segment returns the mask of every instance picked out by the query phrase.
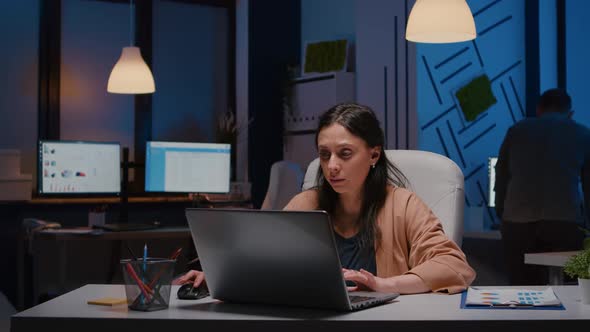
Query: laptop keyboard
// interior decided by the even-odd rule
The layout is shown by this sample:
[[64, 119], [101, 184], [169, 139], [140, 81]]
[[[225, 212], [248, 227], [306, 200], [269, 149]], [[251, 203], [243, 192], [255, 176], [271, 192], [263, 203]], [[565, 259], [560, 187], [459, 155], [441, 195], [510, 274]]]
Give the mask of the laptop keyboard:
[[350, 295], [349, 298], [350, 302], [354, 304], [355, 303], [356, 303], [368, 300], [375, 299], [372, 297], [358, 296]]

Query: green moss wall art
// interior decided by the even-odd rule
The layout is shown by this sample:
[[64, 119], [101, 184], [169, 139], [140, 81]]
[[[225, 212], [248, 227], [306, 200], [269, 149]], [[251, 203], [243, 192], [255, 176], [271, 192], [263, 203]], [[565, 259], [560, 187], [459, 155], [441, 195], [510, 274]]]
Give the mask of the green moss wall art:
[[456, 97], [463, 113], [467, 121], [472, 121], [477, 118], [477, 116], [485, 111], [497, 102], [497, 100], [493, 94], [491, 87], [491, 83], [487, 75], [484, 74], [475, 78], [464, 86], [457, 90]]
[[341, 71], [346, 69], [348, 40], [335, 40], [331, 41], [312, 42], [306, 44], [304, 70], [303, 74], [318, 73], [323, 73]]

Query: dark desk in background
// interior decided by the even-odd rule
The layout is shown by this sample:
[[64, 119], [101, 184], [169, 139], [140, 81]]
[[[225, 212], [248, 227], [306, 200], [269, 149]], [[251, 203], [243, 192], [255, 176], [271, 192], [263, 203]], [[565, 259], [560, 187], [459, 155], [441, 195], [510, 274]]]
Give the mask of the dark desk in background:
[[126, 252], [123, 256], [121, 251], [125, 241], [140, 240], [144, 241], [174, 239], [179, 241], [177, 247], [182, 247], [186, 251], [193, 244], [188, 227], [161, 227], [155, 229], [136, 231], [115, 232], [101, 231], [95, 231], [89, 234], [81, 234], [73, 233], [77, 230], [60, 229], [54, 230], [46, 230], [34, 233], [31, 243], [23, 242], [18, 255], [18, 298], [17, 307], [22, 310], [25, 306], [25, 282], [29, 279], [26, 275], [24, 266], [26, 246], [30, 245], [32, 250], [31, 260], [31, 272], [32, 282], [31, 289], [33, 306], [38, 304], [40, 293], [39, 284], [42, 276], [39, 267], [40, 248], [39, 241], [49, 241], [55, 243], [58, 249], [57, 263], [55, 268], [58, 275], [58, 289], [60, 293], [66, 293], [66, 285], [68, 261], [68, 256], [67, 252], [68, 244], [74, 241], [94, 242], [99, 241], [112, 241], [111, 262], [105, 283], [111, 283], [119, 267], [119, 258], [129, 256]]
[[[118, 222], [118, 208], [119, 198], [114, 197], [100, 198], [73, 198], [38, 198], [22, 202], [0, 202], [2, 230], [0, 234], [0, 252], [7, 253], [4, 262], [7, 273], [0, 276], [1, 290], [20, 311], [35, 302], [30, 300], [32, 294], [38, 295], [38, 289], [34, 286], [40, 278], [33, 270], [37, 264], [33, 264], [34, 257], [28, 257], [21, 226], [23, 218], [37, 218], [60, 223], [65, 227], [74, 227], [87, 226], [89, 209], [102, 205], [108, 205], [106, 223]], [[100, 236], [77, 234], [55, 234], [39, 233], [33, 241], [54, 241], [58, 248], [56, 272], [59, 274], [60, 286], [66, 278], [67, 254], [68, 243], [79, 241], [113, 242], [113, 250], [120, 250], [122, 240], [178, 239], [185, 248], [188, 242], [192, 245], [186, 224], [185, 209], [192, 206], [207, 207], [230, 207], [251, 208], [251, 203], [246, 200], [236, 200], [224, 199], [223, 195], [211, 195], [211, 201], [195, 200], [184, 196], [151, 196], [129, 197], [129, 223], [147, 223], [160, 222], [161, 228], [149, 231], [117, 233], [105, 233]], [[111, 267], [110, 276], [114, 273]], [[127, 257], [125, 252], [122, 256]]]
[[[209, 194], [205, 195], [199, 195], [194, 198], [188, 195], [174, 196], [144, 196], [128, 197], [128, 204], [155, 204], [166, 203], [164, 204], [177, 203], [194, 207], [238, 207], [251, 208], [251, 201], [240, 197], [234, 198], [227, 194]], [[120, 197], [107, 197], [85, 198], [76, 197], [58, 198], [48, 198], [35, 198], [29, 201], [21, 202], [16, 202], [13, 204], [24, 204], [30, 206], [73, 205], [88, 205], [92, 206], [107, 205], [117, 206], [120, 202]]]

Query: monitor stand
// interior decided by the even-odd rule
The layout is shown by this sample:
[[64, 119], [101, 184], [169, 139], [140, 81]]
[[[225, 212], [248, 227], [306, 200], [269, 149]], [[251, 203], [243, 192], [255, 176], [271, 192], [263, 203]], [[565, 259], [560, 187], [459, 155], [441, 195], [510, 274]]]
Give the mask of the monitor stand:
[[120, 210], [119, 218], [117, 223], [112, 223], [99, 226], [99, 228], [110, 231], [137, 231], [157, 228], [159, 225], [155, 223], [150, 224], [146, 223], [130, 223], [128, 215], [128, 180], [129, 168], [135, 168], [142, 167], [143, 164], [133, 162], [129, 162], [129, 147], [123, 147], [123, 159], [121, 164], [122, 172], [120, 199], [119, 206]]
[[123, 151], [123, 158], [121, 166], [122, 170], [121, 188], [120, 199], [120, 210], [119, 219], [118, 223], [128, 223], [128, 188], [129, 168], [133, 167], [134, 168], [138, 166], [133, 163], [129, 163], [129, 148], [124, 146]]

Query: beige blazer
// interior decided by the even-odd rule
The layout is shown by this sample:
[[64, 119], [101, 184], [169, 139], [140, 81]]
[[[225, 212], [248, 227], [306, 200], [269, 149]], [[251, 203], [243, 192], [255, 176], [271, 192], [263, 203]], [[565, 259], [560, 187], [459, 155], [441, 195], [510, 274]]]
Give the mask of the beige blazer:
[[[389, 186], [386, 200], [383, 207], [379, 213], [377, 222], [381, 232], [381, 244], [376, 246], [377, 277], [391, 277], [409, 273], [414, 274], [421, 278], [432, 291], [439, 292], [458, 293], [467, 288], [475, 278], [476, 273], [469, 265], [464, 254], [458, 246], [444, 234], [440, 221], [416, 194], [405, 189]], [[284, 209], [293, 210], [318, 210], [318, 194], [316, 189], [311, 189], [296, 195]]]

